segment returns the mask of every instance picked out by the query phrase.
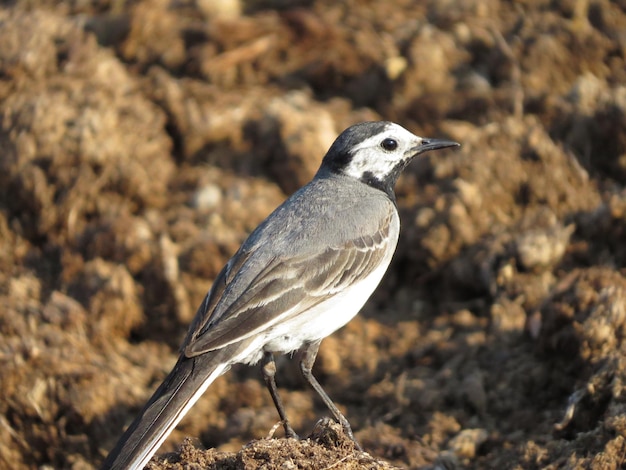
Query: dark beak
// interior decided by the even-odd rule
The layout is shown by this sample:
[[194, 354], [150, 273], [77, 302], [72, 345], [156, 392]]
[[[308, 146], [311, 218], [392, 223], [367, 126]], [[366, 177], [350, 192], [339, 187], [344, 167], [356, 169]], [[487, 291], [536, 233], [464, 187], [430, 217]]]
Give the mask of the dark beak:
[[446, 148], [451, 147], [456, 147], [461, 145], [457, 142], [446, 140], [428, 138], [424, 138], [419, 145], [413, 148], [417, 155], [428, 151]]

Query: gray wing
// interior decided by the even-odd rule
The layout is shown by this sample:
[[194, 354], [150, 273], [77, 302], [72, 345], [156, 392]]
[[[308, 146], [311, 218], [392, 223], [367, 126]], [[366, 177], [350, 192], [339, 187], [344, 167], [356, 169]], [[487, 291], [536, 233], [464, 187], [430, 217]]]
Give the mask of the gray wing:
[[[367, 277], [379, 264], [396, 240], [389, 237], [395, 211], [391, 209], [386, 217], [382, 218], [377, 230], [354, 239], [345, 241], [339, 246], [326, 247], [317, 253], [300, 256], [279, 255], [270, 260], [245, 286], [232, 286], [247, 276], [237, 276], [249, 268], [249, 264], [254, 256], [254, 252], [239, 251], [229, 262], [218, 277], [198, 312], [183, 347], [186, 356], [191, 357], [229, 345], [266, 329], [277, 323], [307, 310], [329, 298], [346, 287]], [[225, 300], [227, 291], [242, 292], [233, 300]]]

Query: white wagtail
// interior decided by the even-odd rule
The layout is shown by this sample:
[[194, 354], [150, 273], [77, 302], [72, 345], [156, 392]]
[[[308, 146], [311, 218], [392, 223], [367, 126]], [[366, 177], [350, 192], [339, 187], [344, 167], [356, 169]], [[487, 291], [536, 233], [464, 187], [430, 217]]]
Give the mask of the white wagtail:
[[236, 363], [254, 364], [261, 361], [264, 378], [288, 437], [297, 437], [289, 423], [276, 387], [273, 353], [301, 352], [300, 368], [303, 375], [350, 437], [354, 440], [349, 423], [311, 373], [321, 340], [343, 326], [356, 315], [377, 286], [388, 267], [397, 244], [400, 225], [393, 188], [401, 172], [413, 158], [427, 151], [460, 145], [455, 142], [421, 138], [392, 122], [365, 122], [350, 127], [339, 136], [327, 152], [314, 179], [291, 196], [258, 226], [221, 271], [197, 312], [182, 346], [178, 362], [113, 449], [103, 464], [104, 469], [142, 469], [173, 429], [214, 380]]

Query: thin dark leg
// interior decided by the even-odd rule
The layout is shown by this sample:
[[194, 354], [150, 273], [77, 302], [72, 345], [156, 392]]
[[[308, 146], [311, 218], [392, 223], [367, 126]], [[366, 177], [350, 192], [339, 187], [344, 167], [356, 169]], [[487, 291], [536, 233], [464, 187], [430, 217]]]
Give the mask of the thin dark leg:
[[324, 390], [312, 373], [312, 368], [318, 352], [321, 341], [319, 341], [305, 346], [300, 364], [301, 371], [304, 377], [314, 390], [316, 391], [333, 415], [337, 422], [341, 424], [346, 434], [355, 444], [358, 449], [363, 450], [354, 437], [351, 427], [348, 421], [345, 417], [339, 410]]
[[292, 428], [286, 415], [283, 404], [278, 392], [275, 380], [276, 367], [272, 353], [265, 352], [263, 357], [262, 368], [261, 368], [264, 380], [280, 417], [287, 437], [299, 439], [297, 435]]

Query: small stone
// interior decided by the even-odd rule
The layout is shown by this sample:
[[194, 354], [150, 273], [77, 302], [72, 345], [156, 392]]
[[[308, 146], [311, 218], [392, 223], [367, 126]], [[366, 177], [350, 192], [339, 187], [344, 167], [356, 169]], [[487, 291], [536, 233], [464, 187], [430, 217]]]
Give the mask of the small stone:
[[222, 199], [222, 193], [219, 187], [213, 184], [209, 184], [197, 190], [193, 197], [192, 203], [193, 207], [199, 210], [208, 210], [212, 209], [216, 207], [221, 203]]
[[488, 432], [484, 429], [478, 429], [466, 429], [462, 431], [454, 437], [448, 442], [448, 449], [461, 458], [474, 458], [478, 449], [488, 438]]

